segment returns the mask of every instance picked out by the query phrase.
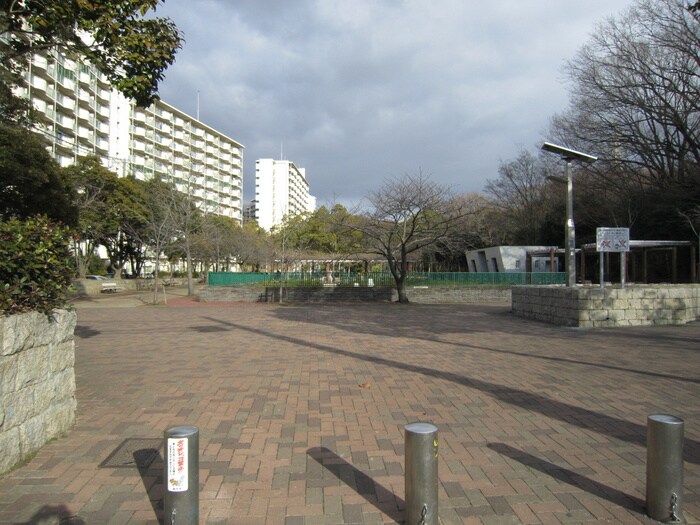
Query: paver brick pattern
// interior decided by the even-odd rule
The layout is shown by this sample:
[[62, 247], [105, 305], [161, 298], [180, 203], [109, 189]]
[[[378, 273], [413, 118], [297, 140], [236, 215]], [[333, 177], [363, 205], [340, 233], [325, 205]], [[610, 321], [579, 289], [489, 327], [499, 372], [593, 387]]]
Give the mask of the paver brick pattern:
[[[43, 447], [31, 462], [0, 478], [0, 523], [52, 523], [121, 524], [159, 523], [163, 512], [162, 447], [133, 452], [118, 468], [103, 465], [116, 450], [140, 439], [155, 444], [169, 426], [188, 424], [200, 428], [200, 523], [297, 525], [402, 523], [404, 519], [404, 424], [428, 420], [439, 427], [440, 520], [445, 524], [653, 523], [644, 516], [646, 416], [652, 413], [671, 413], [686, 420], [684, 513], [688, 523], [698, 523], [700, 504], [700, 325], [590, 330], [562, 328], [516, 318], [505, 305], [215, 305], [190, 308], [172, 304], [167, 307], [79, 308], [76, 359], [78, 421], [71, 433]], [[148, 465], [137, 465], [139, 457], [154, 460]]]

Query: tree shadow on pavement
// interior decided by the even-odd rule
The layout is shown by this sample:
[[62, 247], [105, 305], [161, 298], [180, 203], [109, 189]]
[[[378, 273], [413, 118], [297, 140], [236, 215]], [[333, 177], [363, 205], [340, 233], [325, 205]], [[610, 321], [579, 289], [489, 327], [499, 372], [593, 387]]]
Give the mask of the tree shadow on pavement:
[[503, 443], [489, 443], [487, 447], [528, 467], [532, 468], [562, 482], [582, 490], [588, 493], [634, 512], [644, 514], [645, 506], [644, 502], [640, 499], [613, 488], [555, 464]]
[[[678, 337], [677, 333], [669, 333], [669, 327], [641, 327], [642, 333], [635, 332], [635, 328], [586, 330], [568, 328], [516, 317], [499, 305], [384, 305], [381, 315], [371, 316], [362, 311], [342, 310], [341, 316], [338, 309], [330, 308], [289, 307], [275, 311], [276, 316], [285, 321], [304, 322], [326, 326], [350, 332], [389, 337], [405, 337], [407, 333], [414, 339], [460, 348], [507, 354], [527, 358], [567, 363], [632, 373], [644, 376], [676, 380], [700, 385], [700, 378], [666, 372], [658, 372], [612, 363], [609, 356], [592, 350], [602, 344], [609, 344], [610, 340], [626, 337], [632, 339], [645, 338], [649, 344], [654, 344], [654, 353], [659, 354], [664, 350], [677, 351], [679, 342], [696, 344], [695, 329], [689, 338]], [[537, 344], [527, 352], [489, 347], [445, 338], [451, 334], [462, 334], [466, 337], [472, 334], [497, 332], [512, 335], [536, 337]], [[544, 354], [552, 340], [559, 342], [559, 346], [569, 348], [575, 344], [585, 348], [592, 360], [581, 360], [581, 352], [575, 352], [572, 357], [553, 356]], [[454, 315], [456, 306], [469, 318]], [[416, 319], [430, 315], [430, 322]], [[594, 356], [598, 356], [604, 362], [596, 362]], [[669, 358], [666, 363], [673, 362], [674, 358]]]
[[[490, 382], [444, 370], [440, 370], [368, 354], [363, 354], [301, 339], [296, 337], [287, 336], [218, 319], [207, 317], [207, 319], [234, 329], [286, 342], [295, 345], [371, 363], [454, 383], [461, 386], [482, 391], [507, 404], [535, 412], [570, 425], [601, 434], [646, 448], [646, 426], [534, 393], [500, 384]], [[684, 452], [685, 460], [700, 465], [700, 442], [686, 438]]]
[[40, 509], [37, 513], [32, 516], [29, 521], [22, 525], [45, 525], [49, 524], [64, 525], [87, 525], [87, 521], [83, 518], [74, 514], [66, 505], [46, 505]]

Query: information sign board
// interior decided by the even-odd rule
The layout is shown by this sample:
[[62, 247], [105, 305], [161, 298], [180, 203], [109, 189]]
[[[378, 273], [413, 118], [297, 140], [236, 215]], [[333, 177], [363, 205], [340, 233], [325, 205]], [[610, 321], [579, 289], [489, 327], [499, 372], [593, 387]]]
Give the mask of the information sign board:
[[597, 247], [597, 252], [626, 252], [630, 251], [629, 232], [629, 228], [608, 228], [602, 227], [596, 229]]

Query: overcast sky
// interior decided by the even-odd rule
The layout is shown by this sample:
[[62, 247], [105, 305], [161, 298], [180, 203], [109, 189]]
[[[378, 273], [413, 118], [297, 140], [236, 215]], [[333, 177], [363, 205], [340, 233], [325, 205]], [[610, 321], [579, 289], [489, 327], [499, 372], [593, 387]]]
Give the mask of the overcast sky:
[[254, 198], [255, 159], [283, 157], [306, 169], [311, 193], [317, 197], [319, 206], [334, 202], [355, 203], [389, 177], [422, 171], [440, 183], [452, 186], [457, 193], [482, 190], [487, 179], [496, 177], [499, 162], [513, 159], [521, 148], [534, 149], [542, 142], [550, 118], [567, 107], [568, 91], [562, 67], [588, 39], [598, 23], [628, 8], [634, 0], [166, 0], [156, 14], [171, 17], [187, 39], [160, 88], [161, 99], [196, 117], [198, 91], [200, 120], [244, 145], [244, 200]]

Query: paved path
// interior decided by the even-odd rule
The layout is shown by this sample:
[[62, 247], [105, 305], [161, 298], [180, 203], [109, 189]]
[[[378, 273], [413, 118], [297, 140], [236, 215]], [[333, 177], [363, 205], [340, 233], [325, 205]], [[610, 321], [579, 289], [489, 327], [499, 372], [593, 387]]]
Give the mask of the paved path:
[[162, 432], [171, 425], [192, 424], [201, 428], [200, 487], [202, 524], [378, 524], [403, 522], [403, 426], [417, 420], [434, 422], [440, 431], [440, 517], [443, 524], [652, 523], [644, 515], [646, 415], [666, 411], [686, 420], [685, 516], [691, 524], [700, 519], [700, 325], [588, 331], [555, 327], [512, 317], [506, 306], [448, 305], [275, 306], [263, 305], [198, 305], [184, 298], [171, 298], [167, 307], [141, 306], [117, 296], [79, 302], [76, 359], [78, 422], [70, 434], [45, 446], [30, 463], [0, 478], [0, 523], [59, 523], [116, 524], [157, 523], [162, 514]]

